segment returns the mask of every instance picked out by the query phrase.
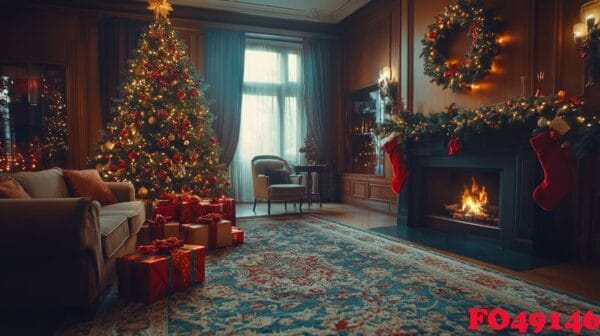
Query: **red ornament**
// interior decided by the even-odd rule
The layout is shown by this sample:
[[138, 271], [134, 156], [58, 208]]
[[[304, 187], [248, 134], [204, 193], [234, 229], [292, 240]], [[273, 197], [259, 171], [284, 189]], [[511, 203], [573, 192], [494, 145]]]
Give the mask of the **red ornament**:
[[190, 193], [191, 191], [191, 189], [187, 186], [183, 186], [181, 190], [182, 193]]
[[227, 187], [231, 186], [231, 182], [230, 180], [226, 180], [224, 183], [224, 186]]
[[177, 93], [177, 97], [181, 100], [185, 99], [185, 95], [186, 96], [184, 92], [182, 90], [178, 90]]
[[157, 112], [157, 116], [160, 118], [165, 118], [167, 115], [167, 111], [164, 109], [159, 109]]
[[200, 194], [203, 196], [205, 196], [209, 194], [210, 190], [206, 188], [204, 188], [200, 190]]
[[217, 142], [214, 138], [210, 138], [208, 142], [210, 146], [214, 146], [218, 143]]
[[121, 149], [123, 147], [123, 143], [119, 141], [120, 142], [116, 142], [115, 144], [115, 148], [117, 149]]
[[109, 165], [109, 171], [113, 173], [116, 173], [119, 169], [120, 168], [116, 165], [114, 164], [110, 164], [112, 165]]
[[435, 40], [437, 36], [437, 32], [435, 31], [429, 31], [427, 34], [427, 38], [431, 40]]
[[572, 104], [577, 105], [581, 105], [583, 102], [582, 101], [579, 97], [575, 96], [569, 99]]
[[118, 163], [118, 169], [120, 170], [124, 170], [126, 169], [128, 165], [126, 161], [122, 160], [121, 159]]
[[172, 158], [172, 162], [175, 164], [179, 164], [181, 161], [182, 160], [182, 156], [179, 154], [174, 154]]
[[189, 128], [191, 125], [191, 121], [188, 119], [184, 119], [182, 123], [183, 127], [185, 128]]
[[456, 154], [460, 153], [462, 146], [460, 139], [461, 138], [455, 137], [448, 143], [448, 154], [449, 156], [453, 156]]
[[209, 184], [215, 184], [217, 182], [217, 178], [214, 176], [210, 176], [206, 179]]
[[188, 80], [190, 78], [189, 73], [184, 73], [182, 76], [182, 77], [184, 80]]
[[124, 128], [124, 130], [123, 128], [120, 132], [120, 136], [124, 138], [127, 138], [129, 136], [129, 132], [128, 130]]
[[190, 89], [190, 94], [193, 98], [194, 97], [198, 96], [198, 91], [196, 89], [192, 89], [191, 91]]
[[164, 180], [164, 178], [165, 180], [167, 176], [167, 172], [163, 170], [161, 170], [160, 172], [159, 170], [158, 176], [159, 178]]
[[134, 160], [136, 159], [138, 155], [137, 152], [136, 152], [132, 150], [128, 153], [128, 157], [130, 160]]
[[154, 80], [158, 80], [160, 78], [161, 74], [159, 70], [154, 70], [151, 75], [151, 76]]
[[165, 147], [167, 147], [169, 145], [169, 141], [167, 139], [163, 138], [160, 138], [158, 142], [160, 146]]
[[514, 100], [510, 100], [508, 103], [508, 107], [510, 108], [514, 108], [512, 107], [516, 106], [516, 102]]

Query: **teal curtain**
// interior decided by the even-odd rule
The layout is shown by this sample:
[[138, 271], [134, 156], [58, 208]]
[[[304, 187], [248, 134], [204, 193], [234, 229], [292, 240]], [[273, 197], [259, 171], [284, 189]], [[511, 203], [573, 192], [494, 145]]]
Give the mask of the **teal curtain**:
[[303, 47], [303, 68], [305, 91], [305, 99], [308, 131], [312, 134], [320, 151], [320, 155], [328, 168], [324, 180], [325, 184], [322, 189], [324, 200], [336, 200], [337, 183], [335, 173], [336, 169], [332, 144], [335, 139], [331, 138], [335, 114], [333, 110], [335, 73], [334, 72], [335, 43], [329, 39], [305, 39]]
[[239, 138], [244, 68], [245, 36], [243, 32], [215, 29], [207, 30], [205, 47], [206, 53], [206, 72], [205, 77], [209, 87], [207, 95], [211, 102], [211, 110], [215, 117], [214, 127], [221, 149], [221, 162], [228, 165], [232, 162], [235, 153]]

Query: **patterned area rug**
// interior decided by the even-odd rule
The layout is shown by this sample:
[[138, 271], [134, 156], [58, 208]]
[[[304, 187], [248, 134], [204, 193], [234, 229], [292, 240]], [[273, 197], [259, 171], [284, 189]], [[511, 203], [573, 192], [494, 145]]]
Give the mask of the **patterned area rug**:
[[[259, 218], [240, 220], [239, 224], [246, 232], [245, 245], [210, 253], [207, 258], [207, 282], [148, 306], [117, 301], [114, 285], [105, 299], [96, 319], [92, 322], [63, 327], [57, 334], [74, 335], [256, 335], [272, 333], [282, 335], [462, 335], [474, 334], [466, 329], [468, 322], [467, 309], [471, 307], [501, 307], [515, 314], [520, 311], [561, 312], [566, 315], [574, 311], [600, 310], [598, 305], [521, 281], [511, 277], [376, 235], [314, 217], [306, 216], [301, 218]], [[492, 334], [491, 329], [484, 329], [482, 334]]]

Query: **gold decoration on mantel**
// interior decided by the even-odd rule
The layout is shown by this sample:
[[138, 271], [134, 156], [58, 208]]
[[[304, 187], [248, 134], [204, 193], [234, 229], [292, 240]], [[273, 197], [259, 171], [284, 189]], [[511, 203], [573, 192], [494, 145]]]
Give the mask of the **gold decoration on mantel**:
[[172, 5], [167, 1], [169, 0], [147, 0], [149, 4], [150, 5], [146, 8], [153, 11], [155, 19], [158, 19], [160, 15], [166, 19], [167, 19], [168, 16], [170, 11], [173, 11]]

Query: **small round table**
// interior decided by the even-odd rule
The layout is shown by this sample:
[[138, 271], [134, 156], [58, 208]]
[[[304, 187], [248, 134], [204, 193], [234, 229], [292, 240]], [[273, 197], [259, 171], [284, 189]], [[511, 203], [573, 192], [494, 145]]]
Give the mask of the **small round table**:
[[[318, 173], [324, 172], [327, 166], [328, 165], [322, 164], [306, 164], [304, 165], [293, 165], [294, 170], [296, 174], [304, 172], [308, 174], [307, 184], [308, 192], [308, 206], [311, 207], [312, 203], [313, 196], [319, 196], [319, 204], [322, 208], [322, 197], [321, 195], [322, 185], [320, 176], [322, 175]], [[312, 173], [317, 173], [319, 178], [318, 189], [320, 189], [315, 192], [312, 188]]]

